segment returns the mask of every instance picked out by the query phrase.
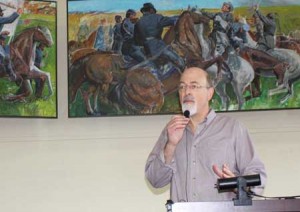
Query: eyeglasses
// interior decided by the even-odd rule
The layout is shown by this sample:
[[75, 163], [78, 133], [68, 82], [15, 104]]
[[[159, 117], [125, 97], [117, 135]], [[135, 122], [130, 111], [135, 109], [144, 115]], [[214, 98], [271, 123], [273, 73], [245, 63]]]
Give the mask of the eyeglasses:
[[199, 85], [194, 84], [188, 85], [182, 84], [178, 86], [178, 91], [181, 92], [186, 91], [188, 87], [191, 91], [195, 91], [196, 89], [209, 88], [211, 87]]

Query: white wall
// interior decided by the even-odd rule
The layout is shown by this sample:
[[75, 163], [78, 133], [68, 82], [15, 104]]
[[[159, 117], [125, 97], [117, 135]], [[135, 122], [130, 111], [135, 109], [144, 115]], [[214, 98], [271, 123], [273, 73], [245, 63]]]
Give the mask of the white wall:
[[[144, 179], [144, 167], [145, 161], [165, 123], [169, 120], [170, 116], [150, 116], [102, 118], [91, 118], [67, 119], [67, 59], [66, 0], [59, 0], [58, 5], [58, 95], [59, 99], [58, 120], [30, 119], [0, 119], [0, 211], [13, 212], [80, 212], [113, 211], [132, 212], [143, 211], [152, 212], [165, 211], [164, 206], [169, 194], [167, 188], [159, 190], [153, 190]], [[288, 111], [276, 111], [233, 113], [228, 113], [229, 116], [235, 117], [247, 125], [253, 138], [258, 152], [265, 163], [269, 177], [265, 196], [300, 195], [300, 170], [299, 166], [300, 134], [300, 110], [290, 110]]]

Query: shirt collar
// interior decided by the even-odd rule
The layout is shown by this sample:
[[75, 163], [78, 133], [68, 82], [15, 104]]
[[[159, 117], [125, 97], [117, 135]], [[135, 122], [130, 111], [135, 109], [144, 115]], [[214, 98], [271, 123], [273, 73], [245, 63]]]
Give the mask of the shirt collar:
[[207, 116], [208, 117], [206, 117], [204, 122], [206, 122], [206, 124], [210, 124], [216, 116], [216, 112], [212, 109], [211, 108]]
[[[196, 133], [194, 134], [198, 134], [198, 131], [203, 128], [211, 123], [216, 116], [216, 112], [212, 109], [210, 109], [208, 114], [207, 115], [204, 120], [197, 125]], [[187, 129], [190, 131], [191, 131], [190, 127], [188, 125]]]

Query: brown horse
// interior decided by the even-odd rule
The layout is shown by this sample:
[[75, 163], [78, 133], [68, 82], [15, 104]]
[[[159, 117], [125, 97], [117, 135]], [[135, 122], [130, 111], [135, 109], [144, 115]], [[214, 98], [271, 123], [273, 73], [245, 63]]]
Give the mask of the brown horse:
[[275, 75], [277, 79], [277, 84], [280, 85], [283, 83], [284, 75], [286, 70], [289, 66], [288, 64], [279, 60], [274, 57], [263, 51], [252, 48], [246, 46], [242, 48], [241, 48], [239, 53], [241, 57], [248, 61], [252, 66], [255, 72], [255, 76], [252, 82], [253, 87], [251, 88], [252, 97], [256, 97], [260, 96], [261, 92], [260, 87], [260, 76], [273, 76]]
[[167, 44], [171, 44], [173, 48], [177, 51], [179, 55], [186, 59], [186, 65], [189, 66], [195, 65], [201, 68], [205, 69], [209, 67], [214, 64], [218, 64], [218, 73], [220, 73], [223, 63], [223, 59], [221, 55], [212, 59], [206, 60], [202, 57], [202, 48], [196, 32], [194, 28], [194, 24], [208, 23], [209, 19], [201, 14], [195, 13], [188, 11], [184, 11], [180, 16], [175, 26], [170, 28], [168, 32], [164, 35], [164, 40]]
[[[91, 52], [72, 63], [69, 70], [69, 103], [74, 102], [76, 97], [77, 92], [83, 84], [83, 83], [88, 82], [88, 90], [84, 92], [84, 89], [81, 89], [84, 101], [86, 105], [86, 110], [87, 114], [91, 115], [97, 112], [98, 103], [97, 101], [100, 91], [103, 95], [107, 94], [109, 86], [112, 82], [113, 78], [112, 73], [112, 69], [117, 68], [118, 65], [114, 59], [110, 54], [104, 54], [97, 52]], [[91, 107], [90, 98], [93, 94], [94, 98], [94, 108]]]
[[[121, 55], [96, 51], [87, 54], [84, 56], [79, 58], [71, 64], [69, 75], [69, 101], [70, 105], [75, 101], [77, 92], [80, 91], [83, 97], [88, 115], [94, 115], [99, 114], [98, 104], [98, 97], [100, 97], [103, 104], [109, 104], [118, 110], [119, 106], [123, 106], [126, 110], [136, 114], [144, 114], [153, 112], [157, 112], [161, 109], [164, 100], [160, 82], [151, 74], [147, 68], [139, 67], [132, 70], [125, 70], [121, 67], [125, 66]], [[93, 96], [94, 103], [92, 107], [90, 99]], [[88, 84], [87, 89], [84, 88], [83, 84]]]
[[[53, 91], [50, 78], [50, 74], [42, 71], [35, 66], [34, 65], [35, 53], [35, 49], [38, 42], [43, 44], [47, 47], [50, 47], [53, 43], [52, 37], [50, 31], [47, 27], [31, 27], [33, 28], [28, 28], [19, 33], [10, 44], [10, 51], [13, 69], [14, 69], [18, 79], [17, 84], [21, 87], [16, 95], [11, 95], [6, 97], [7, 100], [13, 101], [17, 100], [21, 100], [28, 96], [32, 94], [32, 88], [29, 79], [41, 79], [41, 85], [40, 89], [36, 93], [37, 97], [40, 97], [42, 95], [42, 91], [45, 82], [47, 82], [48, 88], [49, 96], [53, 94]], [[0, 72], [1, 77], [5, 76], [5, 72], [3, 68]]]
[[88, 37], [88, 38], [82, 41], [83, 42], [72, 40], [68, 42], [68, 51], [71, 52], [72, 52], [79, 49], [84, 48], [93, 48], [95, 41], [97, 33], [96, 29], [95, 31], [91, 32]]
[[[185, 59], [187, 67], [192, 66], [196, 66], [205, 69], [215, 64], [217, 65], [217, 74], [219, 78], [223, 67], [229, 68], [224, 61], [222, 56], [214, 57], [211, 59], [204, 59], [202, 55], [202, 48], [196, 32], [194, 28], [195, 23], [196, 24], [204, 23], [208, 24], [209, 20], [208, 18], [200, 14], [188, 11], [184, 11], [180, 16], [175, 26], [170, 28], [166, 33], [163, 39], [165, 43], [171, 45], [178, 55]], [[166, 92], [169, 93], [177, 89], [177, 83], [179, 79], [180, 75], [178, 74], [174, 74], [164, 82], [162, 81]]]
[[[283, 103], [293, 96], [294, 91], [293, 84], [300, 79], [300, 57], [298, 53], [293, 50], [281, 48], [276, 48], [273, 50], [271, 49], [266, 52], [278, 60], [279, 60], [288, 64], [289, 65], [285, 72], [283, 80], [283, 83], [279, 86], [273, 89], [269, 90], [268, 95], [270, 96], [281, 93], [285, 93], [285, 95], [281, 98], [280, 103]], [[251, 36], [248, 36], [248, 45], [250, 44], [251, 48], [255, 48], [257, 44], [255, 40], [253, 40]], [[246, 34], [250, 35], [249, 33]]]
[[290, 49], [296, 51], [299, 55], [300, 53], [300, 40], [298, 39], [289, 38], [289, 37], [283, 35], [279, 35], [277, 36], [276, 37], [276, 47], [279, 48]]

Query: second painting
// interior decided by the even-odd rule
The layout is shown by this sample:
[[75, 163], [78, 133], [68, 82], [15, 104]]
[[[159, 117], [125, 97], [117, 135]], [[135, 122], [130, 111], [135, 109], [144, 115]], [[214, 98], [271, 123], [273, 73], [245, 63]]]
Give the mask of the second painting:
[[207, 71], [214, 81], [215, 94], [211, 103], [211, 107], [218, 111], [241, 111], [300, 108], [299, 82], [300, 72], [300, 33], [299, 29], [300, 19], [300, 3], [292, 0], [283, 1], [255, 1], [239, 0], [232, 2], [196, 0], [186, 1], [177, 0], [167, 1], [154, 0], [150, 2], [140, 0], [132, 1], [87, 0], [89, 1], [68, 0], [68, 35], [69, 75], [68, 79], [69, 117], [108, 116], [158, 114], [169, 114], [180, 113], [181, 109], [178, 99], [178, 87], [180, 76], [186, 67], [197, 66]]
[[0, 105], [0, 117], [14, 117], [57, 118], [56, 67], [56, 17], [57, 13], [56, 6], [56, 2], [47, 1], [2, 0], [0, 4], [0, 88], [1, 92]]

